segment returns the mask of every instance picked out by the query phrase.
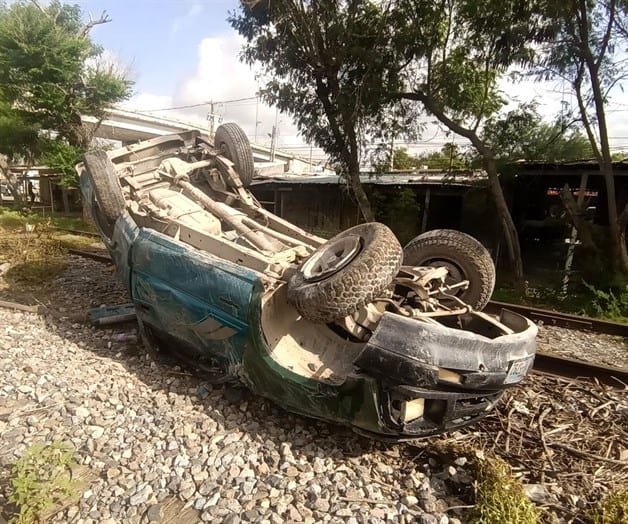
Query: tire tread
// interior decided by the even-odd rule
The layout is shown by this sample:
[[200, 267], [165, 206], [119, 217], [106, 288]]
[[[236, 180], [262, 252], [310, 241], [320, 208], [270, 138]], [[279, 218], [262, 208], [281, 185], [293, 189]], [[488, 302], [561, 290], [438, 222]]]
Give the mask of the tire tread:
[[215, 134], [215, 146], [218, 150], [223, 142], [227, 147], [228, 155], [226, 155], [233, 163], [236, 170], [244, 187], [248, 187], [252, 181], [255, 173], [252, 153], [250, 143], [246, 135], [240, 126], [234, 123], [225, 123], [218, 127]]
[[436, 258], [439, 251], [447, 255], [453, 254], [465, 260], [473, 274], [466, 276], [471, 281], [468, 290], [460, 297], [477, 310], [482, 310], [490, 299], [494, 289], [496, 276], [494, 264], [489, 253], [481, 243], [471, 236], [456, 230], [438, 229], [429, 231], [418, 236], [404, 247], [404, 265], [421, 265], [425, 261]]
[[319, 282], [308, 283], [299, 269], [288, 283], [288, 299], [302, 316], [315, 322], [328, 323], [352, 314], [382, 294], [398, 273], [403, 255], [402, 249], [393, 232], [385, 225], [378, 223], [367, 223], [355, 226], [335, 236], [332, 241], [341, 236], [359, 234], [365, 243], [362, 250], [353, 261], [333, 275]]

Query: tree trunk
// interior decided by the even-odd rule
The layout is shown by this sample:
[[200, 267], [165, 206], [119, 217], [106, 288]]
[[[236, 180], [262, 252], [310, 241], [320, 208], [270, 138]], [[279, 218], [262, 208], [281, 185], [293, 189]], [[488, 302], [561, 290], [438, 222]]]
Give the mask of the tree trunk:
[[615, 269], [628, 275], [628, 253], [625, 238], [625, 227], [623, 231], [620, 226], [621, 221], [618, 215], [612, 161], [605, 161], [601, 163], [600, 168], [605, 180], [607, 200], [609, 227], [609, 231], [611, 238]]
[[484, 167], [488, 176], [490, 191], [495, 205], [500, 226], [505, 243], [512, 272], [517, 282], [521, 283], [523, 280], [523, 265], [522, 261], [518, 234], [503, 193], [498, 174], [495, 159], [491, 156], [485, 155], [483, 161]]
[[[576, 8], [577, 32], [575, 37], [579, 39], [578, 43], [589, 77], [599, 136], [600, 144], [599, 151], [596, 147], [592, 147], [597, 153], [600, 171], [604, 178], [606, 187], [609, 228], [612, 245], [614, 268], [628, 275], [628, 252], [625, 240], [625, 229], [621, 229], [621, 219], [618, 215], [612, 157], [610, 150], [605, 110], [605, 96], [602, 85], [600, 71], [612, 35], [611, 29], [614, 25], [616, 2], [612, 1], [609, 5], [609, 18], [607, 22], [607, 29], [604, 34], [598, 56], [594, 57], [590, 42], [589, 23], [591, 19], [588, 3], [584, 0], [580, 0]], [[580, 103], [580, 109], [584, 121], [588, 121], [584, 104]], [[587, 129], [590, 139], [592, 134]], [[576, 82], [580, 81], [579, 77]]]
[[359, 148], [357, 137], [354, 127], [348, 124], [346, 131], [349, 147], [346, 151], [346, 162], [348, 169], [348, 179], [351, 190], [357, 201], [361, 214], [366, 222], [371, 222], [375, 220], [371, 206], [360, 179]]
[[359, 170], [357, 173], [353, 172], [348, 173], [348, 180], [350, 188], [357, 201], [360, 211], [366, 222], [371, 222], [375, 220], [371, 205], [366, 194], [359, 178]]
[[624, 234], [620, 229], [620, 223], [617, 208], [615, 185], [612, 156], [610, 150], [604, 103], [604, 97], [597, 69], [591, 55], [589, 53], [586, 63], [589, 72], [600, 140], [600, 150], [601, 158], [598, 159], [601, 173], [604, 178], [606, 187], [609, 229], [612, 245], [614, 265], [616, 269], [626, 274], [628, 273], [628, 254]]
[[12, 178], [10, 173], [10, 169], [9, 162], [4, 155], [0, 155], [0, 178], [4, 179], [8, 189], [14, 199], [14, 204], [21, 208], [25, 205], [21, 194], [18, 189], [17, 184]]
[[475, 130], [469, 129], [448, 116], [436, 101], [425, 93], [418, 91], [416, 92], [394, 94], [394, 98], [402, 98], [421, 101], [426, 109], [453, 132], [468, 139], [483, 158], [483, 164], [489, 180], [490, 192], [494, 202], [498, 217], [500, 228], [505, 241], [508, 257], [512, 272], [518, 284], [523, 283], [523, 266], [518, 234], [505, 199], [498, 175], [494, 152], [480, 139]]

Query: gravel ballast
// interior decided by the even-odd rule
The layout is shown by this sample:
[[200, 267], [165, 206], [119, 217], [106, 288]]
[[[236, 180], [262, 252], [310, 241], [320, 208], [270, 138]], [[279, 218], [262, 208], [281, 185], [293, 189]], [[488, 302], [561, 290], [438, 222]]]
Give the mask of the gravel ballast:
[[[465, 469], [464, 461], [443, 463], [409, 444], [384, 444], [360, 437], [345, 428], [294, 415], [236, 385], [212, 386], [179, 367], [152, 362], [142, 349], [133, 323], [110, 329], [94, 328], [84, 321], [87, 308], [128, 301], [113, 271], [98, 262], [71, 257], [71, 265], [58, 279], [36, 295], [4, 288], [2, 296], [8, 300], [39, 302], [47, 308], [43, 316], [0, 308], [0, 472], [0, 506], [6, 505], [8, 469], [32, 442], [62, 440], [71, 443], [81, 464], [92, 476], [78, 503], [62, 510], [51, 519], [57, 522], [97, 523], [168, 521], [167, 510], [174, 499], [190, 516], [187, 521], [244, 522], [419, 522], [427, 524], [460, 524], [467, 504], [456, 496], [456, 483], [467, 486], [474, 482]], [[573, 331], [568, 343], [585, 351], [592, 342]], [[566, 346], [566, 332], [558, 339], [561, 347]], [[617, 342], [612, 351], [620, 352], [623, 342]], [[552, 346], [550, 335], [542, 343]]]
[[93, 472], [93, 479], [77, 506], [68, 507], [54, 517], [59, 522], [146, 522], [164, 517], [160, 507], [174, 497], [186, 505], [200, 521], [335, 522], [397, 522], [456, 523], [455, 513], [447, 515], [447, 507], [461, 503], [452, 498], [421, 463], [408, 462], [399, 452], [400, 447], [374, 442], [358, 436], [347, 429], [293, 415], [238, 386], [213, 387], [178, 367], [150, 361], [137, 340], [134, 324], [108, 329], [94, 328], [82, 320], [87, 308], [126, 301], [124, 291], [117, 283], [115, 274], [98, 262], [72, 257], [72, 266], [38, 298], [49, 312], [42, 316], [0, 308], [0, 434], [0, 460], [5, 476], [9, 467], [32, 442], [69, 441], [75, 449], [79, 462]]

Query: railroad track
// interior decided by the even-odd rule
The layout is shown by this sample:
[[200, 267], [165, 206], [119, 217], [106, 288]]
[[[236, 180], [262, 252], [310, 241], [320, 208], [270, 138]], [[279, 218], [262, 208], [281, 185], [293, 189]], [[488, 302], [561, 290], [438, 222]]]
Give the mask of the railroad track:
[[540, 374], [545, 374], [579, 380], [585, 379], [592, 380], [596, 380], [601, 383], [609, 386], [622, 388], [628, 388], [628, 368], [619, 368], [591, 363], [537, 351], [534, 364], [534, 372]]
[[88, 258], [104, 263], [112, 265], [113, 261], [109, 255], [105, 255], [96, 253], [89, 251], [85, 251], [74, 249], [68, 249], [68, 253], [75, 255], [80, 256], [84, 258]]
[[58, 227], [53, 226], [52, 229], [58, 231], [70, 233], [75, 235], [92, 237], [101, 239], [100, 238], [100, 234], [99, 233], [81, 230], [70, 229]]
[[[628, 369], [600, 365], [541, 352], [537, 352], [534, 365], [534, 372], [574, 379], [583, 379], [596, 380], [604, 384], [615, 387], [628, 387]], [[507, 309], [523, 315], [535, 321], [566, 328], [582, 330], [592, 330], [596, 332], [628, 337], [628, 325], [551, 311], [525, 306], [494, 301], [490, 301], [485, 310], [489, 313], [498, 314], [503, 309]], [[69, 253], [107, 263], [112, 263], [112, 259], [106, 255], [101, 255], [91, 252], [70, 249]]]
[[527, 306], [496, 301], [490, 301], [484, 310], [488, 313], [495, 314], [499, 314], [501, 309], [506, 309], [521, 314], [534, 321], [539, 322], [543, 322], [543, 324], [580, 330], [591, 330], [595, 332], [618, 336], [628, 337], [628, 324], [616, 323], [593, 318], [569, 314]]

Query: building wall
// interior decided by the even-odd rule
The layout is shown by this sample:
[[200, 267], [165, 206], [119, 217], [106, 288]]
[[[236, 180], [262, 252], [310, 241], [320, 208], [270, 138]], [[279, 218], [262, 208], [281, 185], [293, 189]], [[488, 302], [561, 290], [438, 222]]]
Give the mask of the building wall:
[[[369, 184], [365, 186], [377, 220], [387, 224], [395, 233], [403, 245], [423, 231], [442, 228], [458, 229], [472, 234], [481, 240], [491, 251], [495, 250], [494, 215], [485, 189], [460, 186], [449, 186], [405, 185], [401, 186]], [[252, 186], [251, 191], [266, 208], [306, 230], [327, 238], [360, 222], [361, 215], [356, 204], [347, 191], [338, 185], [319, 184], [270, 183]]]

